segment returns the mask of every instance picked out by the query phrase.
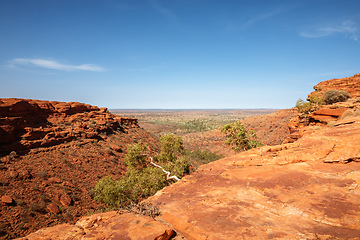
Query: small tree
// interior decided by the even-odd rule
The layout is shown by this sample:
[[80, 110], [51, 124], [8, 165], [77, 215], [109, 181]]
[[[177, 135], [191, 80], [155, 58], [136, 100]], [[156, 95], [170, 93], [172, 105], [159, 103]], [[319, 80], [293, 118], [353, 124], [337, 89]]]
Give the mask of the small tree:
[[147, 151], [147, 145], [143, 144], [140, 141], [138, 144], [134, 144], [129, 146], [127, 150], [127, 153], [125, 157], [125, 162], [128, 168], [131, 169], [138, 169], [138, 170], [146, 167], [148, 158], [144, 153]]
[[94, 191], [96, 200], [100, 201], [110, 207], [125, 207], [132, 203], [136, 203], [149, 196], [153, 195], [159, 190], [170, 184], [173, 178], [164, 175], [164, 170], [169, 174], [174, 174], [181, 177], [184, 175], [189, 173], [191, 165], [187, 158], [183, 157], [178, 157], [179, 153], [183, 151], [182, 142], [181, 137], [175, 137], [172, 135], [165, 135], [161, 137], [161, 153], [153, 158], [157, 161], [161, 162], [161, 166], [149, 160], [152, 158], [148, 155], [148, 146], [140, 142], [140, 143], [129, 146], [125, 158], [125, 162], [128, 169], [127, 174], [117, 181], [108, 176], [102, 179], [96, 184]]
[[305, 102], [304, 100], [300, 99], [296, 102], [295, 108], [296, 107], [299, 113], [303, 113], [308, 114], [311, 112], [312, 107], [312, 103], [310, 102]]
[[243, 124], [239, 121], [233, 123], [227, 124], [221, 128], [221, 132], [225, 133], [227, 137], [225, 144], [234, 146], [232, 148], [236, 151], [243, 151], [258, 147], [263, 145], [260, 141], [256, 139], [256, 135], [255, 131], [251, 130], [247, 130]]
[[184, 150], [183, 145], [182, 139], [181, 137], [177, 137], [172, 134], [167, 134], [169, 135], [162, 135], [160, 138], [161, 147], [161, 151], [159, 155], [155, 157], [155, 160], [159, 162], [160, 163], [170, 162], [174, 163], [176, 161], [177, 157], [178, 154], [183, 153]]

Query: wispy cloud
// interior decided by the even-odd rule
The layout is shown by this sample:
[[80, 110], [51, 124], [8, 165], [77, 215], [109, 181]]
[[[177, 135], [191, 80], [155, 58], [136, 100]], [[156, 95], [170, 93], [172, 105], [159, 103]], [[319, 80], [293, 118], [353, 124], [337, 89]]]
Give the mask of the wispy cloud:
[[148, 1], [153, 8], [158, 12], [168, 18], [175, 21], [178, 21], [178, 18], [173, 12], [166, 8], [162, 5], [156, 0], [148, 0]]
[[86, 71], [105, 71], [105, 69], [96, 65], [92, 64], [72, 65], [62, 64], [55, 61], [42, 59], [36, 59], [20, 58], [16, 58], [8, 62], [10, 67], [14, 67], [18, 65], [24, 65], [40, 67], [49, 69], [53, 69], [65, 71], [75, 71], [79, 70]]
[[291, 8], [280, 7], [279, 8], [272, 10], [272, 11], [260, 14], [254, 16], [245, 23], [242, 27], [243, 28], [247, 28], [256, 23], [260, 21], [262, 21], [278, 15], [289, 10]]
[[342, 34], [346, 37], [356, 41], [358, 41], [358, 33], [357, 24], [353, 21], [349, 20], [345, 20], [347, 21], [344, 21], [340, 24], [334, 25], [311, 27], [309, 30], [300, 32], [300, 36], [304, 37], [305, 38], [320, 38], [330, 36], [336, 34]]

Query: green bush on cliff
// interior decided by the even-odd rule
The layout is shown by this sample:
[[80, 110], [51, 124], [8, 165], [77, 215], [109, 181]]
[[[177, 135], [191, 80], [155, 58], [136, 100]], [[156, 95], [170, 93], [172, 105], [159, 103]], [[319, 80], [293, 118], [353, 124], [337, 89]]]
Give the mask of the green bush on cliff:
[[[114, 180], [109, 176], [102, 179], [96, 184], [94, 191], [95, 195], [94, 199], [99, 201], [112, 208], [120, 207], [123, 208], [127, 206], [131, 203], [137, 203], [143, 199], [155, 194], [159, 190], [172, 183], [175, 180], [168, 180], [167, 177], [161, 169], [150, 164], [150, 159], [147, 152], [148, 147], [140, 142], [136, 144], [129, 146], [125, 159], [128, 170], [125, 176], [117, 181]], [[161, 153], [153, 159], [158, 162], [163, 169], [178, 177], [181, 177], [189, 173], [191, 165], [188, 159], [184, 156], [180, 157], [178, 153], [183, 150], [181, 138], [174, 137], [173, 135], [165, 135], [161, 137]]]
[[231, 147], [236, 151], [243, 151], [258, 147], [263, 145], [260, 141], [256, 139], [256, 135], [255, 131], [251, 130], [247, 130], [243, 124], [240, 121], [228, 124], [227, 124], [221, 128], [221, 132], [225, 133], [227, 137], [225, 144], [233, 146]]
[[299, 113], [309, 114], [311, 111], [312, 107], [312, 103], [310, 102], [305, 102], [304, 100], [300, 99], [296, 102], [295, 108], [296, 107]]
[[338, 102], [343, 102], [350, 98], [351, 98], [351, 96], [348, 92], [344, 91], [336, 90], [329, 90], [325, 92], [323, 96], [325, 104], [332, 104]]

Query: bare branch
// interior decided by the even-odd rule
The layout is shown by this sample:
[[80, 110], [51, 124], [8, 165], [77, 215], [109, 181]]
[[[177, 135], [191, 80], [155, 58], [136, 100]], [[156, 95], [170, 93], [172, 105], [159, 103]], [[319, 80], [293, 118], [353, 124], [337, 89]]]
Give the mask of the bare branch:
[[180, 180], [177, 176], [173, 175], [174, 176], [170, 176], [171, 174], [171, 172], [167, 171], [164, 169], [159, 165], [153, 162], [153, 158], [150, 156], [146, 154], [151, 160], [150, 163], [154, 166], [160, 168], [163, 172], [167, 174], [166, 178], [167, 180], [172, 179], [174, 179], [178, 181]]

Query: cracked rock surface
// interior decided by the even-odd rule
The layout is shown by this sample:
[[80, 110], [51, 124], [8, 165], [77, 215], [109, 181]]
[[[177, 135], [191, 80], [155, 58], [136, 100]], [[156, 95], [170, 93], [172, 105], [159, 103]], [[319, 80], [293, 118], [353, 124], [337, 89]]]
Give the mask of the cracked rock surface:
[[202, 166], [195, 173], [184, 178], [179, 182], [167, 187], [148, 200], [155, 202], [163, 202], [160, 206], [162, 220], [172, 225], [174, 229], [187, 239], [360, 239], [360, 117], [352, 119], [353, 123], [330, 128], [325, 127], [316, 131], [305, 131], [303, 137], [294, 143], [255, 149]]

